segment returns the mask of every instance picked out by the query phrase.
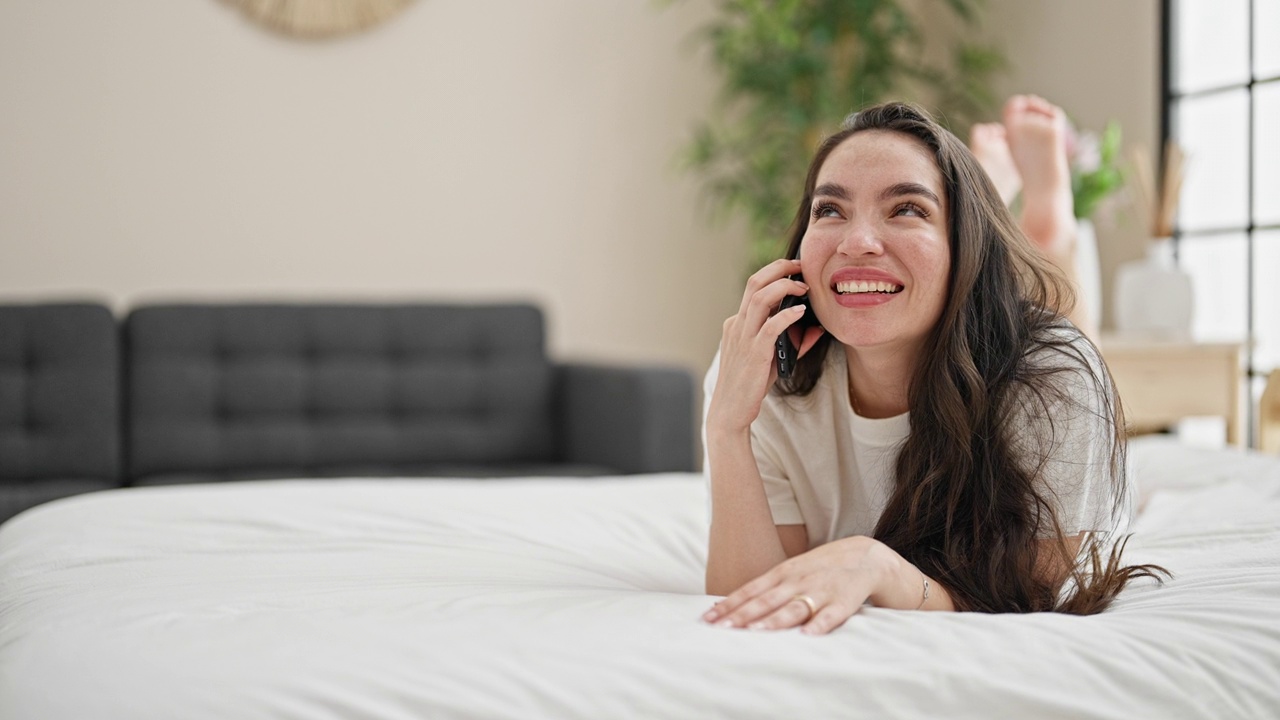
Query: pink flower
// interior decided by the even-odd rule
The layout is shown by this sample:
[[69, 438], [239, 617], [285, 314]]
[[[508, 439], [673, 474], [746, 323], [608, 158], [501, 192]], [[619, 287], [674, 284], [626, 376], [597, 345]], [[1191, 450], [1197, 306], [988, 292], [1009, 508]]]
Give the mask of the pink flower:
[[1080, 172], [1089, 173], [1097, 171], [1101, 166], [1102, 158], [1099, 138], [1095, 133], [1086, 131], [1075, 136], [1074, 152], [1069, 152], [1072, 167]]

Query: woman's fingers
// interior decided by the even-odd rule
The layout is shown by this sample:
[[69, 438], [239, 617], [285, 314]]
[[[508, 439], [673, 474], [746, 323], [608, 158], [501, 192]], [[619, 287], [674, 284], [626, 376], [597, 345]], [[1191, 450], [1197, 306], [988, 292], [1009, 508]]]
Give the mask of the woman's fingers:
[[[801, 272], [800, 262], [796, 260], [782, 259], [773, 261], [756, 272], [748, 279], [739, 310], [739, 315], [746, 315], [752, 301], [759, 292], [779, 280]], [[774, 303], [781, 300], [781, 295]]]
[[[758, 629], [792, 627], [808, 620], [809, 608], [804, 602], [794, 602], [799, 594], [793, 569], [785, 563], [758, 577], [739, 588], [713, 607], [703, 618], [708, 622], [727, 627], [743, 628], [755, 625]], [[788, 609], [787, 605], [799, 605], [799, 612], [795, 606]], [[780, 611], [784, 615], [774, 618]]]
[[743, 324], [744, 330], [748, 332], [754, 329], [759, 329], [770, 317], [774, 315], [783, 299], [790, 295], [799, 296], [806, 294], [810, 289], [803, 281], [782, 277], [754, 292], [750, 297], [745, 299], [744, 306], [737, 316]]
[[780, 334], [786, 331], [805, 315], [806, 306], [798, 303], [779, 312], [765, 320], [757, 337], [772, 348], [773, 343]]
[[778, 336], [803, 316], [806, 309], [797, 307], [779, 312], [778, 307], [786, 296], [803, 296], [809, 289], [803, 281], [791, 278], [801, 273], [800, 261], [781, 259], [770, 263], [749, 277], [738, 312], [726, 319], [723, 326], [720, 351], [720, 376], [716, 396], [721, 396], [720, 387], [726, 384], [732, 385], [740, 399], [746, 397], [745, 402], [729, 403], [728, 420], [737, 424], [749, 414], [748, 422], [753, 421], [759, 405], [775, 377], [773, 370], [773, 346]]
[[768, 590], [775, 584], [771, 579], [771, 574], [767, 573], [758, 577], [739, 588], [714, 605], [704, 617], [708, 622], [719, 623], [736, 611], [743, 604]]
[[787, 561], [743, 586], [718, 603], [702, 617], [704, 621], [721, 627], [766, 630], [779, 630], [800, 627], [807, 634], [825, 634], [840, 627], [857, 612], [870, 595], [874, 580], [863, 573], [849, 573], [846, 569], [830, 566], [828, 559], [812, 556], [816, 551], [797, 557], [818, 560], [818, 564], [797, 562], [797, 558]]
[[707, 620], [722, 627], [743, 628], [755, 630], [777, 630], [800, 627], [810, 634], [824, 634], [843, 625], [853, 613], [845, 603], [832, 599], [829, 588], [825, 587], [806, 592], [799, 589], [799, 584], [788, 583], [775, 586], [764, 592], [733, 604], [728, 597], [716, 620]]
[[808, 289], [803, 283], [782, 279], [758, 292], [749, 304], [746, 315], [737, 315], [727, 319], [724, 325], [724, 338], [722, 342], [722, 359], [737, 348], [751, 348], [750, 353], [760, 353], [760, 360], [766, 355], [772, 359], [772, 346], [777, 337], [802, 318], [805, 312], [805, 305], [797, 304], [775, 313], [775, 309], [782, 298], [790, 294], [800, 295]]
[[[814, 635], [826, 634], [844, 625], [862, 604], [852, 604], [830, 598], [828, 588], [806, 592], [789, 583], [776, 586], [762, 594], [734, 603], [728, 598], [705, 615], [703, 620], [721, 627], [757, 630], [779, 630], [799, 627], [804, 633]], [[808, 598], [813, 604], [812, 608], [803, 598]]]
[[753, 629], [780, 629], [797, 625], [807, 619], [809, 614], [808, 604], [798, 600], [799, 594], [792, 585], [778, 585], [755, 600], [743, 605], [737, 614], [739, 618], [735, 619], [735, 626]]
[[814, 608], [820, 607], [820, 601], [808, 595], [798, 594], [792, 596], [768, 615], [748, 623], [746, 628], [756, 630], [772, 630], [785, 629], [800, 626], [813, 617], [817, 613], [809, 607], [812, 602]]
[[802, 625], [801, 630], [804, 634], [817, 635], [826, 634], [840, 627], [854, 614], [844, 606], [837, 603], [831, 603], [823, 607]]
[[756, 271], [746, 282], [746, 290], [742, 291], [742, 301], [736, 311], [742, 318], [755, 314], [756, 308], [763, 304], [773, 310], [788, 292], [785, 287], [791, 287], [790, 283], [776, 284], [780, 281], [788, 281], [792, 275], [800, 274], [800, 260], [775, 260]]
[[794, 593], [781, 586], [774, 586], [762, 592], [748, 594], [722, 611], [722, 618], [716, 624], [723, 626], [740, 628], [749, 627], [782, 609], [795, 597]]

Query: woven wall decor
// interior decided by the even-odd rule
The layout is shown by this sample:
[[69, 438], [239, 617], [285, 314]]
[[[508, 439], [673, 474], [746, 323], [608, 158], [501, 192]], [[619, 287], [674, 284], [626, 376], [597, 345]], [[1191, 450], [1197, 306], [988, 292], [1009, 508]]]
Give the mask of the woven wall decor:
[[237, 7], [254, 21], [279, 33], [297, 37], [322, 38], [354, 33], [371, 27], [387, 19], [414, 0], [222, 0], [227, 4]]

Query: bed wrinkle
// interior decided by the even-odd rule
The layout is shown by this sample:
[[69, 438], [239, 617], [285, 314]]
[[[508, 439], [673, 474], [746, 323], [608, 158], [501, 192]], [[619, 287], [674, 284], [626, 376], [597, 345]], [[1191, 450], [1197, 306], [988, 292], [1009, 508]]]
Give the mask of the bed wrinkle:
[[1132, 544], [1133, 549], [1142, 551], [1175, 549], [1184, 550], [1190, 553], [1207, 553], [1220, 556], [1259, 546], [1268, 547], [1280, 543], [1280, 529], [1254, 524], [1247, 524], [1235, 529], [1228, 528], [1188, 532], [1181, 534], [1148, 534], [1135, 536], [1141, 538], [1141, 542]]
[[[1274, 489], [1219, 468], [1214, 488], [1159, 490], [1135, 531], [1125, 561], [1161, 563], [1176, 573], [1164, 587], [1142, 580], [1127, 587], [1109, 611], [1093, 616], [926, 613], [866, 608], [828, 637], [711, 628], [698, 619], [714, 599], [702, 593], [705, 552], [705, 486], [697, 476], [568, 483], [327, 483], [225, 487], [84, 501], [50, 509], [0, 534], [0, 718], [162, 720], [343, 713], [355, 720], [400, 717], [796, 717], [904, 718], [1249, 717], [1280, 716], [1280, 540], [1280, 502]], [[195, 540], [179, 536], [211, 517]]]

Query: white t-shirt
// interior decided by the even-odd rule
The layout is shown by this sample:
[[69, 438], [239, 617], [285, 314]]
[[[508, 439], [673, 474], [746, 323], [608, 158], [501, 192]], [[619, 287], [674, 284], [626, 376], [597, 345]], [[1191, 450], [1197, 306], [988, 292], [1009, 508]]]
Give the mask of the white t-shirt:
[[[834, 343], [827, 353], [824, 370], [812, 392], [805, 396], [785, 396], [770, 391], [751, 430], [752, 447], [776, 525], [805, 524], [811, 548], [846, 536], [871, 535], [892, 494], [897, 455], [911, 428], [908, 413], [885, 419], [864, 418], [854, 413], [849, 402], [847, 362], [842, 346]], [[1121, 532], [1128, 526], [1130, 511], [1126, 506], [1113, 515], [1114, 499], [1110, 469], [1112, 433], [1104, 411], [1106, 399], [1080, 369], [1051, 375], [1076, 402], [1051, 402], [1047, 411], [1041, 403], [1021, 402], [1019, 411], [1026, 419], [1013, 425], [1029, 429], [1018, 437], [1019, 446], [1049, 457], [1040, 477], [1046, 500], [1052, 504], [1067, 536], [1087, 531]], [[1040, 351], [1031, 361], [1057, 367], [1079, 365], [1051, 351]], [[704, 379], [705, 401], [709, 403], [717, 382], [719, 359], [718, 353]], [[1079, 338], [1074, 343], [1097, 373], [1101, 363], [1092, 347]], [[1050, 421], [1053, 429], [1052, 446], [1047, 444]], [[704, 457], [704, 472], [710, 474], [710, 461]]]

